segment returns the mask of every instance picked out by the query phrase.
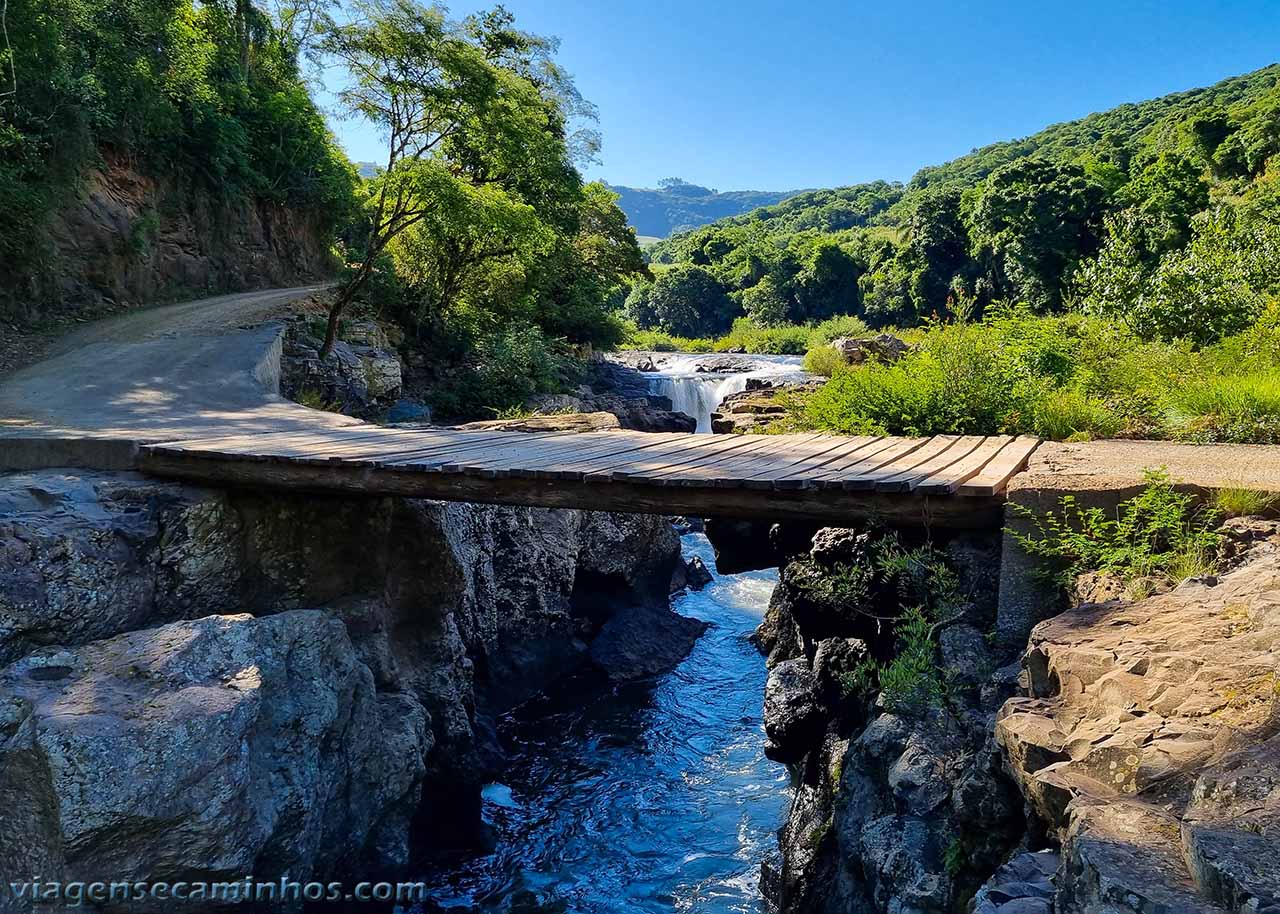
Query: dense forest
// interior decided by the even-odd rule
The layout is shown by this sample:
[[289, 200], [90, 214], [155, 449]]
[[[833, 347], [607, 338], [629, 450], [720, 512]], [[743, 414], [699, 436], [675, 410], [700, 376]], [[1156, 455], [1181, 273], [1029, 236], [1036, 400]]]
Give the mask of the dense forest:
[[795, 192], [742, 191], [721, 192], [674, 178], [661, 179], [657, 188], [637, 188], [611, 184], [609, 188], [619, 196], [619, 206], [626, 214], [629, 222], [640, 236], [661, 239], [678, 232], [689, 230], [726, 217], [738, 215], [757, 208], [775, 204], [791, 196]]
[[[1280, 148], [1280, 67], [1274, 66], [1209, 87], [1118, 108], [1044, 130], [1024, 140], [994, 144], [945, 165], [923, 169], [905, 186], [882, 182], [805, 193], [781, 203], [675, 236], [652, 248], [652, 262], [665, 267], [653, 297], [645, 285], [632, 292], [631, 313], [640, 324], [690, 336], [722, 331], [741, 313], [762, 324], [809, 321], [837, 314], [862, 315], [871, 325], [910, 325], [936, 315], [980, 313], [992, 301], [1017, 301], [1047, 314], [1077, 303], [1087, 311], [1131, 321], [1144, 332], [1169, 338], [1189, 334], [1204, 341], [1244, 327], [1271, 286], [1278, 179], [1267, 163]], [[713, 296], [711, 313], [699, 321], [685, 321], [679, 306], [686, 296], [667, 294], [674, 287], [702, 296], [708, 287], [722, 289], [731, 305]], [[1188, 295], [1200, 303], [1188, 312]]]
[[[0, 49], [0, 69], [9, 76], [0, 96], [0, 251], [8, 276], [27, 279], [51, 268], [48, 228], [55, 216], [82, 196], [86, 180], [112, 159], [224, 203], [280, 204], [313, 214], [329, 235], [346, 280], [335, 324], [358, 312], [375, 312], [402, 325], [408, 345], [422, 353], [443, 412], [468, 413], [519, 403], [531, 392], [563, 386], [582, 347], [613, 345], [623, 332], [616, 315], [624, 280], [646, 269], [634, 237], [610, 190], [583, 180], [577, 166], [597, 149], [589, 106], [554, 60], [555, 41], [522, 32], [503, 8], [455, 21], [443, 7], [397, 0], [315, 0], [8, 0], [8, 49]], [[312, 96], [321, 80], [339, 90], [335, 114], [364, 121], [388, 141], [388, 159], [363, 178], [339, 148]], [[146, 239], [143, 219], [120, 241], [125, 261]], [[35, 284], [24, 282], [13, 294], [29, 294]]]

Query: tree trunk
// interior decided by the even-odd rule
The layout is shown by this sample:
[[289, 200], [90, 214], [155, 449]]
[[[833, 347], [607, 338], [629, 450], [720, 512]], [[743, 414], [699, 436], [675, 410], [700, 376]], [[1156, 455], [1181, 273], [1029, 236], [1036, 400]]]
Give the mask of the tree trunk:
[[247, 83], [249, 77], [250, 55], [250, 28], [251, 0], [236, 0], [236, 27], [239, 46], [239, 57], [242, 82]]

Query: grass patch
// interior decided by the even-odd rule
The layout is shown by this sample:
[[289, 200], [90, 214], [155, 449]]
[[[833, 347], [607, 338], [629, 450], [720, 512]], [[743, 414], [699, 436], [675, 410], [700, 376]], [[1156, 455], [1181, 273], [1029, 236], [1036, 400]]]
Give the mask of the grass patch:
[[1269, 514], [1280, 505], [1280, 493], [1267, 492], [1241, 487], [1223, 487], [1214, 492], [1212, 504], [1216, 512], [1224, 519], [1251, 516], [1260, 516]]
[[846, 366], [832, 352], [811, 348], [807, 364], [814, 373], [832, 377], [820, 391], [793, 399], [789, 427], [798, 430], [824, 430], [852, 434], [1031, 434], [1053, 440], [1083, 440], [1121, 437], [1216, 442], [1280, 443], [1280, 345], [1280, 319], [1266, 321], [1214, 346], [1195, 351], [1187, 342], [1144, 342], [1126, 328], [1081, 315], [1038, 316], [1023, 308], [993, 308], [980, 323], [935, 324], [909, 333], [914, 348], [895, 363]]

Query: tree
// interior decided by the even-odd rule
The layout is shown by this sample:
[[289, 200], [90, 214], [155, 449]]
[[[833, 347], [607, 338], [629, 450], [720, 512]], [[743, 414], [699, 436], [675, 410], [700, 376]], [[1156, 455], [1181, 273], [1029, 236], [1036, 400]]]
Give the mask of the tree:
[[346, 67], [351, 83], [337, 95], [345, 115], [364, 118], [382, 132], [389, 145], [385, 165], [373, 184], [368, 222], [369, 226], [361, 262], [339, 291], [330, 309], [322, 357], [331, 352], [342, 313], [367, 281], [376, 263], [393, 239], [428, 216], [433, 188], [443, 144], [497, 101], [501, 78], [481, 47], [447, 22], [443, 8], [423, 6], [413, 0], [356, 0], [350, 21], [331, 28], [321, 43], [322, 50]]
[[742, 293], [742, 304], [745, 314], [755, 324], [762, 327], [780, 326], [789, 322], [793, 308], [789, 296], [785, 295], [775, 282], [772, 276], [766, 275], [754, 286]]
[[677, 265], [658, 276], [646, 297], [645, 307], [653, 322], [647, 329], [659, 329], [679, 336], [694, 337], [713, 336], [726, 332], [732, 323], [734, 307], [724, 288], [711, 273], [702, 267], [687, 265]]
[[794, 323], [823, 320], [838, 314], [855, 314], [862, 309], [858, 283], [862, 271], [855, 258], [831, 238], [825, 238], [813, 245], [805, 259], [803, 267], [795, 278], [796, 306], [789, 316]]
[[965, 207], [973, 255], [981, 261], [994, 296], [1019, 299], [1042, 311], [1060, 307], [1064, 288], [1079, 262], [1094, 253], [1099, 245], [1106, 200], [1106, 191], [1076, 164], [1058, 164], [1025, 157], [994, 170], [987, 179], [966, 195]]

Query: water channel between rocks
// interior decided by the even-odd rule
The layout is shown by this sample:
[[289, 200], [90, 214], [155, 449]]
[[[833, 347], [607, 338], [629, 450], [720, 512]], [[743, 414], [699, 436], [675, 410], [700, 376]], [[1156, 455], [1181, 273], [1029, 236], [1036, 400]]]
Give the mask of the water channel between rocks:
[[[765, 910], [758, 885], [761, 861], [776, 847], [776, 832], [784, 819], [789, 798], [787, 771], [763, 755], [762, 700], [766, 677], [765, 660], [748, 640], [764, 613], [778, 576], [771, 570], [716, 577], [704, 590], [675, 597], [673, 610], [712, 624], [680, 666], [653, 681], [612, 687], [578, 676], [523, 706], [500, 723], [500, 734], [509, 756], [503, 782], [486, 786], [484, 812], [496, 842], [491, 852], [453, 861], [447, 869], [430, 875], [431, 900], [413, 911], [504, 912], [563, 912], [567, 914], [613, 914], [672, 911], [723, 914]], [[672, 397], [676, 409], [695, 415], [701, 432], [709, 429], [709, 415], [724, 395], [744, 388], [747, 377], [795, 373], [797, 360], [765, 357], [757, 371], [725, 376], [700, 374], [682, 357], [671, 359], [653, 379], [654, 392]], [[712, 548], [702, 533], [683, 536], [684, 558], [699, 557], [715, 572]]]

